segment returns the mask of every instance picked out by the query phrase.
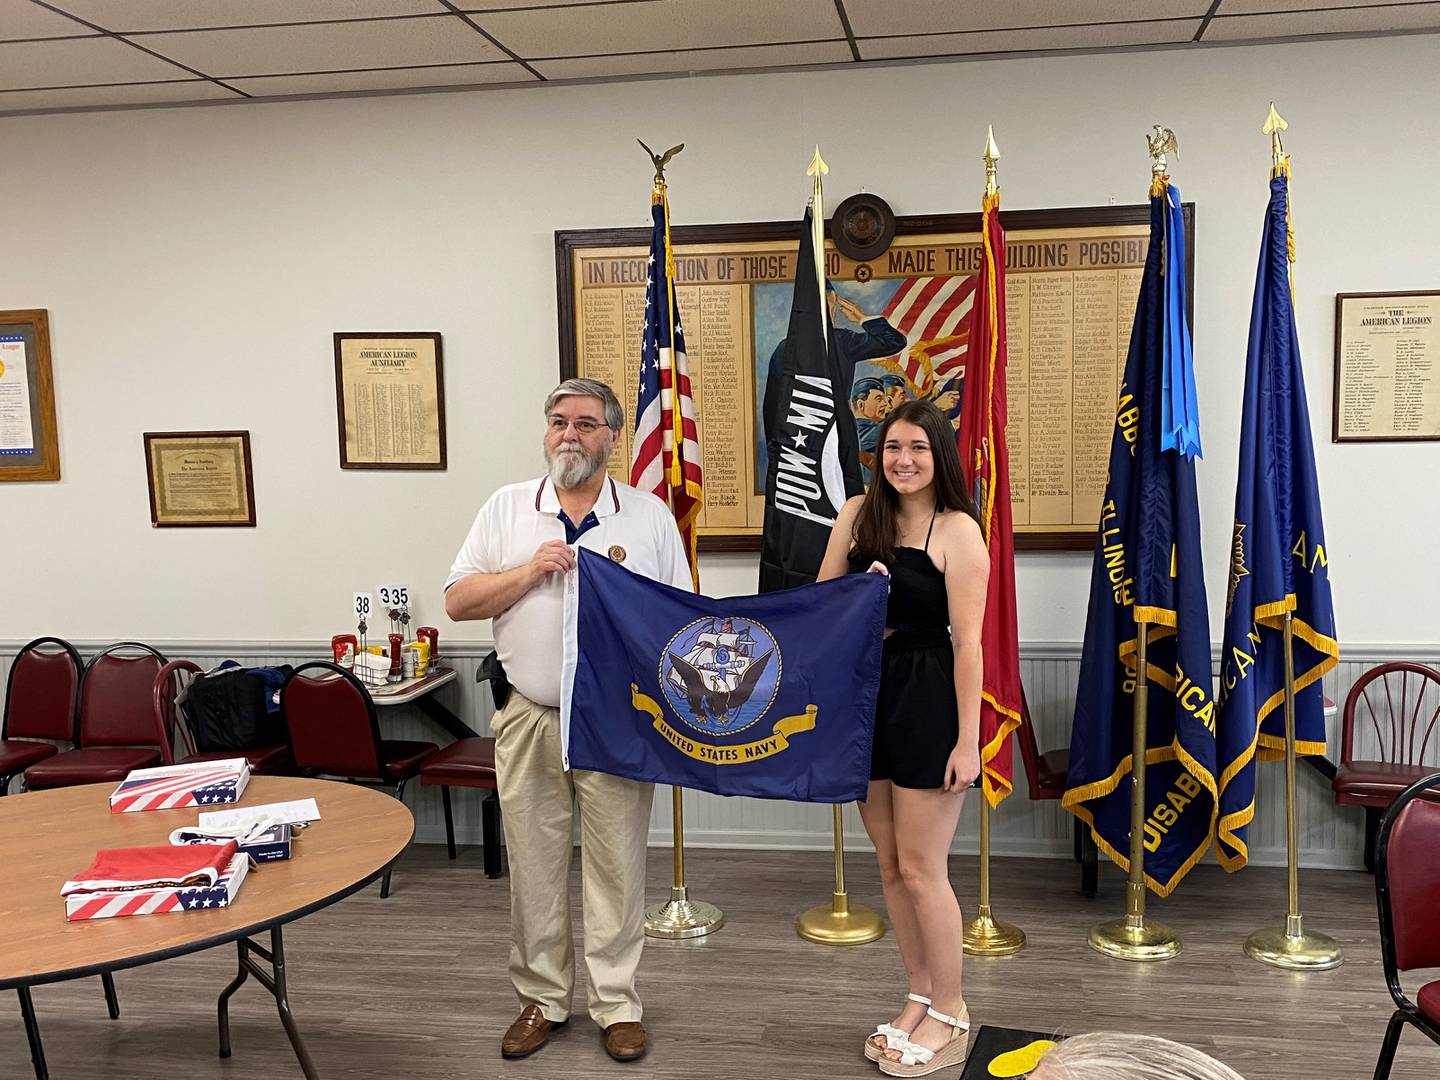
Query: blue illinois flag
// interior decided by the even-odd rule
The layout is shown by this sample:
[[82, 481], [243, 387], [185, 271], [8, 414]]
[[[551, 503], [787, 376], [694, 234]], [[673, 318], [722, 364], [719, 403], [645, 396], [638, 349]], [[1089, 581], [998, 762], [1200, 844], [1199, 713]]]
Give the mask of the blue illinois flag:
[[1326, 752], [1321, 679], [1339, 661], [1328, 566], [1307, 401], [1291, 294], [1287, 252], [1288, 172], [1271, 180], [1250, 326], [1242, 417], [1235, 518], [1229, 554], [1229, 582], [1220, 670], [1219, 710], [1220, 810], [1218, 841], [1220, 862], [1228, 870], [1240, 870], [1248, 859], [1246, 835], [1255, 810], [1256, 760], [1284, 756], [1285, 615], [1291, 613], [1296, 697], [1296, 750], [1300, 755]]
[[766, 595], [712, 599], [651, 581], [583, 548], [567, 584], [565, 648], [561, 708], [565, 766], [728, 795], [840, 804], [866, 797], [888, 581], [879, 574], [854, 575]]
[[1194, 459], [1200, 445], [1188, 342], [1167, 341], [1167, 334], [1188, 333], [1182, 305], [1176, 320], [1175, 275], [1183, 275], [1188, 261], [1179, 193], [1162, 178], [1152, 189], [1150, 240], [1116, 412], [1106, 490], [1102, 501], [1063, 807], [1088, 823], [1098, 846], [1121, 867], [1129, 869], [1132, 746], [1139, 625], [1147, 625], [1147, 738], [1144, 813], [1145, 880], [1156, 894], [1167, 896], [1211, 845], [1216, 809], [1214, 710], [1208, 621], [1202, 563]]

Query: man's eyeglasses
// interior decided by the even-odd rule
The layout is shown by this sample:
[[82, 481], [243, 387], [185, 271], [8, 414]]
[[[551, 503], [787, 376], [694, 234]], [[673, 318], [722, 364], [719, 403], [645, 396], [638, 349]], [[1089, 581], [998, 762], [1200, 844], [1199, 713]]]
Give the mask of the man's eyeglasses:
[[563, 434], [567, 428], [573, 426], [577, 432], [583, 435], [590, 435], [600, 428], [609, 426], [608, 424], [588, 418], [580, 418], [572, 420], [556, 415], [547, 417], [547, 425], [550, 432], [557, 434]]

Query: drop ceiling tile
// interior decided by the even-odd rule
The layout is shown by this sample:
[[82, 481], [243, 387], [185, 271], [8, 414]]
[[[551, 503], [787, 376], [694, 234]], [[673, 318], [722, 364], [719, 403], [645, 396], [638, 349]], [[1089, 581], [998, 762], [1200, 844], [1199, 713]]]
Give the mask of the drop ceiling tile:
[[202, 31], [147, 35], [136, 39], [146, 47], [212, 76], [235, 77], [387, 67], [476, 62], [509, 59], [480, 34], [455, 16], [429, 18]]
[[554, 59], [531, 62], [532, 66], [548, 79], [570, 79], [684, 72], [715, 72], [781, 66], [798, 66], [854, 62], [848, 44], [841, 41], [718, 49]]
[[112, 31], [125, 33], [138, 31], [171, 30], [339, 20], [440, 13], [449, 10], [437, 0], [46, 0], [55, 6]]
[[1106, 48], [1190, 41], [1201, 24], [1200, 19], [1158, 22], [1106, 24], [1102, 25], [984, 31], [959, 34], [938, 34], [885, 38], [859, 39], [858, 44], [862, 58], [866, 60], [994, 53], [998, 52]]
[[963, 0], [845, 0], [845, 8], [856, 36], [917, 35], [935, 33], [1193, 17], [1202, 18], [1210, 6], [1209, 0]]
[[843, 28], [833, 0], [644, 0], [637, 2], [474, 15], [470, 17], [503, 44], [525, 58], [584, 56], [641, 51], [676, 50], [844, 38]]
[[1397, 0], [1223, 0], [1218, 13], [1226, 16], [1270, 12], [1285, 12], [1306, 9], [1310, 10], [1340, 8], [1352, 8], [1396, 5]]
[[190, 78], [189, 74], [182, 69], [145, 53], [113, 38], [89, 37], [50, 41], [0, 43], [0, 90], [127, 82], [143, 82]]
[[189, 79], [182, 81], [155, 83], [140, 83], [98, 87], [82, 87], [0, 92], [0, 113], [55, 108], [109, 107], [123, 105], [157, 103], [186, 103], [224, 99], [241, 100], [239, 96], [209, 81]]
[[95, 33], [78, 22], [34, 4], [29, 0], [0, 0], [0, 41], [88, 35]]
[[1247, 16], [1216, 17], [1210, 24], [1204, 37], [1205, 42], [1348, 33], [1378, 33], [1401, 30], [1440, 29], [1440, 3], [1417, 4], [1328, 10], [1286, 14], [1259, 14]]
[[515, 82], [535, 82], [536, 78], [516, 62], [503, 62], [468, 65], [450, 65], [362, 71], [228, 79], [229, 84], [252, 96], [263, 97], [448, 86], [459, 86]]
[[622, 3], [644, 3], [650, 0], [456, 0], [457, 7], [466, 12], [483, 12], [499, 10], [511, 10], [521, 8], [564, 7], [589, 6]]

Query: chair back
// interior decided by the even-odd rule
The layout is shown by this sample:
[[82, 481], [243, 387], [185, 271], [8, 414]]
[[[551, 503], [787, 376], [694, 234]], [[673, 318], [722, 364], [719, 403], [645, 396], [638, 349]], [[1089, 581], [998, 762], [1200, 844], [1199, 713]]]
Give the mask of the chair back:
[[7, 680], [4, 714], [0, 719], [0, 738], [20, 738], [73, 742], [82, 669], [80, 655], [67, 641], [53, 637], [41, 637], [31, 641], [21, 648], [12, 665]]
[[153, 702], [155, 679], [167, 661], [165, 657], [150, 646], [135, 642], [122, 642], [107, 647], [88, 661], [81, 681], [77, 741], [79, 747], [156, 746], [164, 752], [164, 740], [155, 722]]
[[[1341, 759], [1345, 765], [1357, 759], [1412, 766], [1425, 765], [1428, 750], [1434, 749], [1433, 757], [1440, 757], [1440, 731], [1436, 728], [1440, 715], [1440, 672], [1426, 665], [1413, 662], [1394, 662], [1376, 666], [1365, 673], [1352, 687], [1346, 699], [1343, 716]], [[1357, 740], [1363, 736], [1367, 744], [1362, 754], [1357, 752]]]
[[197, 752], [193, 736], [177, 703], [178, 696], [204, 671], [199, 665], [189, 660], [176, 660], [165, 664], [156, 675], [153, 685], [153, 710], [156, 724], [162, 737], [162, 764], [173, 764], [179, 757], [188, 756]]
[[371, 696], [353, 674], [330, 662], [312, 662], [297, 667], [281, 687], [280, 705], [290, 732], [290, 740], [296, 767], [305, 772], [366, 779], [383, 780], [381, 742], [377, 712]]
[[1040, 801], [1042, 797], [1038, 782], [1039, 752], [1027, 701], [1022, 686], [1021, 695], [1021, 723], [1014, 731], [1014, 740], [1019, 749], [1027, 780], [1029, 796], [1032, 801]]
[[1440, 932], [1434, 914], [1440, 910], [1440, 862], [1435, 853], [1440, 850], [1440, 800], [1440, 771], [1411, 784], [1385, 811], [1379, 831], [1376, 877], [1383, 965], [1393, 993], [1398, 989], [1397, 972], [1421, 968], [1440, 967]]

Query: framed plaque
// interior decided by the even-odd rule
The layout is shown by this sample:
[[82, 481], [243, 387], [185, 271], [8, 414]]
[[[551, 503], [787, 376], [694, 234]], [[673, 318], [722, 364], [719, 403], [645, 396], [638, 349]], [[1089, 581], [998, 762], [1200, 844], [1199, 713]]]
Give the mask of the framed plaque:
[[256, 521], [249, 431], [199, 431], [195, 432], [146, 432], [144, 438], [152, 527], [197, 527], [228, 526], [255, 527]]
[[61, 477], [47, 310], [41, 309], [0, 311], [0, 482], [57, 480]]
[[[1020, 549], [1092, 549], [1107, 473], [1115, 410], [1148, 243], [1150, 206], [1001, 212], [1007, 235], [1007, 300], [1009, 445], [1016, 546]], [[760, 415], [770, 365], [788, 329], [799, 228], [798, 222], [672, 227], [679, 313], [683, 319], [699, 432], [705, 494], [699, 529], [701, 551], [759, 550], [767, 460]], [[862, 432], [902, 399], [927, 397], [957, 422], [968, 355], [968, 326], [981, 252], [979, 214], [899, 217], [890, 249], [864, 262], [848, 258], [827, 242], [826, 271], [838, 348], [851, 368], [851, 409]], [[649, 229], [557, 231], [556, 246], [561, 378], [587, 375], [610, 383], [633, 418], [645, 297]], [[617, 479], [627, 477], [632, 438], [628, 423], [610, 466]], [[1185, 263], [1193, 300], [1194, 207], [1184, 206], [1192, 244]], [[874, 464], [861, 439], [861, 463], [867, 474]]]
[[1440, 290], [1430, 291], [1337, 294], [1335, 344], [1332, 442], [1440, 440]]
[[441, 333], [435, 332], [334, 333], [335, 373], [341, 469], [410, 470], [443, 470], [447, 468]]

